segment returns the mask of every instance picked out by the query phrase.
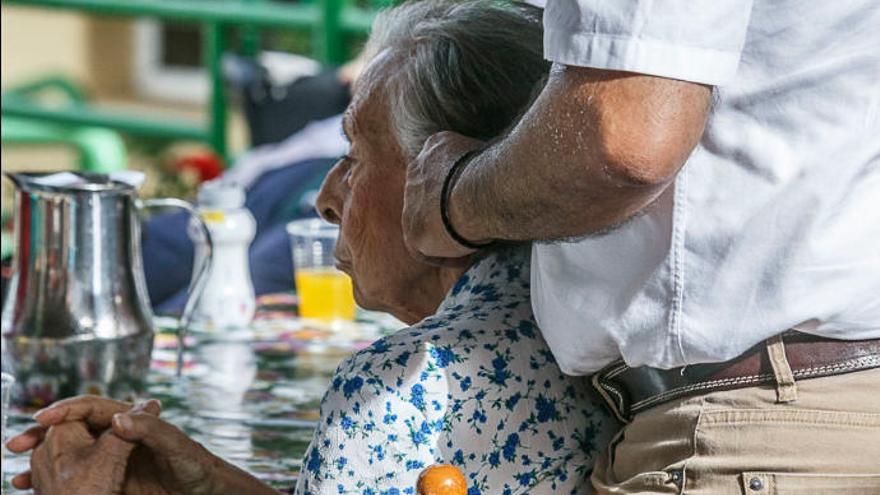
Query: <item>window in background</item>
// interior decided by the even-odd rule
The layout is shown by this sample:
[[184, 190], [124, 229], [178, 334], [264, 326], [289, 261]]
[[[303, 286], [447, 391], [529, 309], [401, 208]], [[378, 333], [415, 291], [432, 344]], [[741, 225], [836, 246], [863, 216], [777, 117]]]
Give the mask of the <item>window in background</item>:
[[160, 23], [152, 20], [140, 20], [135, 23], [134, 32], [134, 64], [133, 85], [138, 94], [148, 98], [187, 103], [202, 103], [207, 99], [209, 92], [209, 80], [201, 64], [202, 48], [200, 29], [197, 25]]
[[[174, 102], [201, 104], [209, 97], [209, 81], [202, 64], [202, 39], [200, 26], [193, 24], [160, 23], [150, 20], [135, 21], [134, 34], [134, 62], [133, 86], [136, 92], [143, 97]], [[262, 49], [307, 55], [311, 55], [312, 47], [309, 33], [289, 30], [265, 30], [260, 37]], [[238, 32], [230, 30], [227, 39], [227, 45], [233, 51], [239, 44]], [[357, 40], [356, 48], [363, 40]]]

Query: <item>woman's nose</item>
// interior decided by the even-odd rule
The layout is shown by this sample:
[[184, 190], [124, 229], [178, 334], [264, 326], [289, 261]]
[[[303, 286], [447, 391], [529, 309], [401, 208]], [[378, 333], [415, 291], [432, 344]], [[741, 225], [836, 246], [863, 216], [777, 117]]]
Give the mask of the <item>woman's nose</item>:
[[340, 159], [331, 169], [328, 173], [323, 182], [316, 200], [316, 208], [320, 216], [325, 220], [336, 225], [340, 224], [342, 216], [342, 205], [343, 201], [341, 193], [342, 181], [342, 166], [344, 161]]

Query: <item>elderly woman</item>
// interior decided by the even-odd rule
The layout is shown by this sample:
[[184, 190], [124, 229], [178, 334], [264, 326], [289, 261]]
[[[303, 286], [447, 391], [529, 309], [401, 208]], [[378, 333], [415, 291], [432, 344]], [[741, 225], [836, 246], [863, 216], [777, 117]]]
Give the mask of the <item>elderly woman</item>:
[[[589, 399], [587, 382], [561, 374], [537, 328], [529, 304], [529, 251], [527, 246], [494, 246], [460, 266], [436, 266], [413, 258], [405, 249], [400, 221], [407, 164], [433, 133], [449, 129], [485, 141], [511, 127], [544, 80], [549, 67], [542, 59], [540, 10], [526, 5], [504, 5], [494, 1], [436, 0], [405, 4], [378, 17], [366, 51], [369, 63], [357, 85], [343, 125], [352, 147], [327, 176], [317, 202], [321, 215], [342, 227], [336, 253], [339, 268], [352, 275], [356, 299], [362, 307], [387, 311], [411, 325], [342, 362], [321, 406], [321, 419], [306, 455], [295, 494], [365, 493], [413, 493], [419, 473], [431, 463], [452, 463], [465, 474], [470, 494], [531, 493], [580, 493], [589, 490], [589, 475], [595, 456], [614, 428], [613, 422]], [[131, 412], [126, 404], [95, 398], [76, 398], [42, 411], [36, 418], [42, 425], [55, 425], [33, 454], [32, 473], [15, 481], [52, 494], [80, 493], [87, 482], [89, 493], [273, 493], [268, 487], [201, 448], [177, 429], [158, 418], [158, 405], [150, 402]], [[44, 430], [36, 429], [10, 442], [13, 450], [25, 450], [40, 442]], [[112, 427], [96, 439], [86, 432], [86, 425], [97, 431]]]

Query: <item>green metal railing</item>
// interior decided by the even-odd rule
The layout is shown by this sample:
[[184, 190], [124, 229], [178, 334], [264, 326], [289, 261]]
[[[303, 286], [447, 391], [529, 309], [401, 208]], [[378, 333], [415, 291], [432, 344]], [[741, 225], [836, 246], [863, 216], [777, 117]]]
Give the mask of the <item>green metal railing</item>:
[[[79, 103], [49, 109], [20, 91], [5, 92], [2, 97], [2, 115], [63, 124], [107, 127], [130, 135], [157, 138], [197, 140], [207, 143], [228, 162], [228, 151], [226, 135], [227, 113], [225, 91], [221, 69], [221, 57], [227, 49], [227, 36], [233, 27], [242, 33], [244, 51], [251, 55], [258, 51], [260, 30], [268, 29], [309, 31], [312, 36], [313, 56], [322, 62], [336, 64], [346, 61], [345, 39], [353, 35], [364, 35], [370, 30], [374, 9], [359, 8], [344, 0], [316, 0], [312, 3], [283, 4], [251, 0], [4, 0], [4, 4], [68, 10], [100, 15], [153, 18], [162, 21], [192, 22], [202, 25], [203, 61], [210, 79], [209, 117], [206, 125], [176, 121], [156, 117], [152, 118], [100, 109], [86, 103]], [[379, 6], [391, 2], [386, 0], [374, 0], [372, 4]]]

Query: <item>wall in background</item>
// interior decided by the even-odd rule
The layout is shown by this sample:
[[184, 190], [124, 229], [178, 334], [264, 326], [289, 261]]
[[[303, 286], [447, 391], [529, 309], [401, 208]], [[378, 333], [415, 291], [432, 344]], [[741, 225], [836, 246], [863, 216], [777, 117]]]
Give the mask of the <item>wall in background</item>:
[[2, 75], [0, 79], [3, 89], [15, 83], [39, 77], [51, 73], [63, 73], [83, 82], [90, 79], [89, 68], [87, 63], [89, 44], [89, 21], [87, 17], [71, 13], [53, 12], [45, 10], [2, 6], [0, 10], [0, 17], [2, 24], [0, 46], [2, 50]]
[[0, 13], [2, 20], [2, 36], [0, 42], [2, 68], [0, 82], [3, 88], [50, 74], [63, 74], [82, 84], [95, 96], [121, 96], [129, 93], [130, 85], [132, 40], [129, 20], [84, 15], [45, 9], [1, 6]]

